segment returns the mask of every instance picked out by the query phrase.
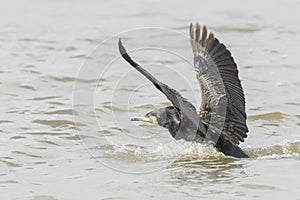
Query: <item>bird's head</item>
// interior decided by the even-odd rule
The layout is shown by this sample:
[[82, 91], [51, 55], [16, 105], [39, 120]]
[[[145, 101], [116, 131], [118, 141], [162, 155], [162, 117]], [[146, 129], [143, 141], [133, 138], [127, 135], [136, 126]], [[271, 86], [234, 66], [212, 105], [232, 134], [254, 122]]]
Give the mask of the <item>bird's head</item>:
[[143, 117], [139, 117], [131, 118], [131, 121], [141, 121], [159, 125], [166, 128], [170, 129], [177, 128], [180, 122], [180, 114], [177, 109], [173, 106], [169, 106], [167, 107], [166, 107], [154, 110], [148, 113]]

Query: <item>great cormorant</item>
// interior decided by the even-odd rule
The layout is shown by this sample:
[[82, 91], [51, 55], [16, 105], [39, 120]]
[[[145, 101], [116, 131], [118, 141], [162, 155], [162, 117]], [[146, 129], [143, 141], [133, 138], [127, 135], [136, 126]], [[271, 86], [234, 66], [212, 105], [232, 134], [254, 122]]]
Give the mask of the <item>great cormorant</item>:
[[199, 114], [197, 113], [196, 108], [176, 90], [158, 80], [130, 57], [119, 39], [119, 50], [123, 58], [133, 67], [154, 84], [154, 86], [164, 94], [173, 105], [154, 110], [148, 113], [143, 117], [132, 118], [131, 121], [143, 121], [157, 124], [168, 129], [172, 136], [177, 140], [181, 139], [203, 143], [212, 144], [218, 150], [227, 155], [239, 158], [248, 158], [249, 156], [238, 146], [239, 142], [243, 142], [247, 135], [248, 130], [246, 122], [245, 101], [243, 90], [239, 79], [237, 66], [229, 50], [215, 37], [213, 33], [208, 33], [206, 26], [201, 27], [197, 22], [195, 29], [192, 23], [190, 26], [190, 39], [194, 57], [194, 66], [197, 78], [201, 87], [202, 95], [202, 100]]

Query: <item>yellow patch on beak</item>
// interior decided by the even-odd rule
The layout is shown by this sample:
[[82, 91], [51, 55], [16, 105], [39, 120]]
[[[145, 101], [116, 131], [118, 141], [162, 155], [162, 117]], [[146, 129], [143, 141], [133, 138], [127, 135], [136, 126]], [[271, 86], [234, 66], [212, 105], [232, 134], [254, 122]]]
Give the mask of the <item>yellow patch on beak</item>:
[[131, 118], [131, 121], [141, 121], [150, 123], [155, 124], [157, 124], [157, 120], [156, 117], [152, 116], [148, 117], [135, 117]]

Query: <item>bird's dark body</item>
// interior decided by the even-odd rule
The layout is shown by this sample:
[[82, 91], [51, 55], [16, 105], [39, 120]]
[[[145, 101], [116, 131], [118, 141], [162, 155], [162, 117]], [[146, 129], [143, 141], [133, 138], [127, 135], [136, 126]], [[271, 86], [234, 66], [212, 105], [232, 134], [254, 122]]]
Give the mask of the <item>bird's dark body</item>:
[[[177, 140], [183, 139], [187, 141], [191, 141], [199, 143], [204, 143], [206, 138], [207, 130], [207, 125], [204, 124], [205, 130], [204, 131], [200, 129], [200, 125], [196, 126], [195, 127], [194, 123], [187, 118], [182, 115], [176, 108], [172, 106], [167, 107], [158, 109], [147, 113], [147, 115], [156, 116], [158, 117], [158, 124], [168, 129], [173, 138]], [[232, 142], [222, 134], [219, 134], [217, 140], [213, 145], [217, 150], [222, 152], [227, 155], [239, 158], [248, 158], [248, 155], [236, 144]], [[199, 122], [203, 125], [201, 121]]]
[[173, 138], [177, 140], [183, 139], [187, 141], [192, 141], [211, 144], [218, 150], [227, 155], [239, 158], [247, 158], [248, 156], [238, 145], [247, 135], [248, 129], [246, 123], [245, 103], [243, 91], [239, 80], [237, 67], [229, 51], [225, 46], [217, 40], [211, 32], [207, 37], [207, 30], [205, 25], [202, 30], [202, 35], [200, 35], [200, 27], [197, 23], [195, 33], [192, 24], [190, 28], [191, 44], [193, 49], [194, 57], [194, 64], [197, 78], [200, 84], [202, 92], [202, 102], [199, 114], [195, 107], [175, 90], [159, 81], [134, 61], [130, 58], [120, 40], [119, 43], [119, 49], [122, 56], [132, 66], [154, 84], [155, 87], [160, 90], [170, 101], [174, 105], [152, 111], [144, 115], [147, 117], [155, 117], [159, 125], [168, 129]]

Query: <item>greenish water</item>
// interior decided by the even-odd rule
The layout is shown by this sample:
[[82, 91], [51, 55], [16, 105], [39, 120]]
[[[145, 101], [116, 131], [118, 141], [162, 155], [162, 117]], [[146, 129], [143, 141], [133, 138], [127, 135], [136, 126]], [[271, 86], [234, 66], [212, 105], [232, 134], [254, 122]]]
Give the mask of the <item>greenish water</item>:
[[[299, 123], [300, 82], [299, 53], [300, 30], [299, 25], [298, 1], [198, 1], [186, 2], [136, 1], [33, 1], [0, 1], [0, 58], [0, 103], [0, 199], [49, 200], [90, 199], [112, 200], [135, 199], [279, 199], [299, 199], [300, 150]], [[239, 67], [240, 75], [246, 95], [249, 131], [249, 136], [241, 146], [252, 158], [240, 160], [226, 157], [212, 149], [202, 145], [173, 140], [166, 130], [152, 125], [133, 123], [128, 118], [145, 114], [152, 109], [168, 105], [168, 101], [143, 78], [118, 57], [117, 44], [118, 36], [107, 39], [118, 33], [138, 28], [144, 29], [127, 32], [121, 35], [126, 46], [130, 49], [136, 49], [143, 45], [153, 48], [134, 52], [133, 56], [158, 78], [177, 89], [192, 102], [199, 106], [200, 89], [191, 66], [192, 54], [187, 38], [189, 23], [196, 21], [205, 24], [230, 48]], [[150, 29], [144, 27], [161, 27], [161, 29]], [[160, 48], [173, 50], [168, 52]]]

